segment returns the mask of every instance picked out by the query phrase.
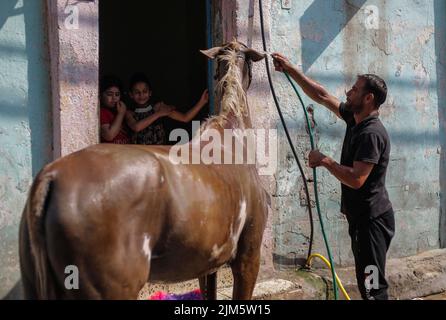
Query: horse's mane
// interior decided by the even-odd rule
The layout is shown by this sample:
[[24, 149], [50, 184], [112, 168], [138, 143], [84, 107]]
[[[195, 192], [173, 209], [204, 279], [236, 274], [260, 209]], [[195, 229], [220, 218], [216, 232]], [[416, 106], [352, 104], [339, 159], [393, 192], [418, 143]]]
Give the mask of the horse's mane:
[[226, 62], [228, 68], [226, 73], [219, 81], [216, 86], [216, 92], [224, 92], [221, 98], [220, 111], [218, 115], [212, 116], [203, 123], [201, 133], [208, 127], [216, 125], [224, 128], [225, 123], [228, 121], [228, 115], [231, 114], [236, 118], [240, 125], [243, 123], [243, 117], [248, 116], [248, 106], [246, 93], [243, 88], [240, 70], [237, 64], [238, 54], [237, 52], [241, 46], [238, 42], [232, 42], [228, 45], [232, 50], [225, 49], [223, 54], [219, 55], [217, 59], [219, 63]]

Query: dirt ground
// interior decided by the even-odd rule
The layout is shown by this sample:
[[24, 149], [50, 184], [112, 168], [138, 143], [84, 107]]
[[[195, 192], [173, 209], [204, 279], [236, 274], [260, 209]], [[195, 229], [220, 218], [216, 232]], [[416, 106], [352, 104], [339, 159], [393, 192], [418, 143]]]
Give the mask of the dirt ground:
[[433, 295], [432, 295], [425, 297], [419, 298], [419, 300], [446, 300], [446, 292], [442, 292], [444, 293]]

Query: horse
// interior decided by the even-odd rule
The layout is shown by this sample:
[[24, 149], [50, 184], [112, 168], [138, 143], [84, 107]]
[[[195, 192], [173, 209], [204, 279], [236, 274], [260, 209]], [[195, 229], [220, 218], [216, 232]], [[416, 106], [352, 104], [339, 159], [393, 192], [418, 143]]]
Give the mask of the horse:
[[[20, 269], [26, 299], [135, 299], [146, 282], [178, 282], [198, 278], [207, 299], [216, 299], [216, 272], [222, 265], [229, 264], [233, 275], [233, 299], [251, 299], [259, 270], [261, 244], [268, 213], [268, 195], [262, 187], [255, 164], [175, 164], [170, 157], [171, 146], [156, 146], [97, 144], [61, 158], [45, 166], [36, 177], [31, 186], [20, 223], [19, 242]], [[265, 55], [233, 40], [226, 45], [200, 51], [207, 56], [218, 61], [216, 98], [218, 113], [202, 124], [202, 133], [193, 137], [187, 146], [203, 148], [208, 144], [200, 140], [202, 134], [211, 129], [222, 133], [226, 129], [246, 130], [252, 127], [248, 108], [246, 92], [250, 84], [252, 62], [261, 60]], [[78, 279], [78, 287], [67, 286], [67, 267], [75, 268]], [[228, 153], [227, 147], [216, 152]]]

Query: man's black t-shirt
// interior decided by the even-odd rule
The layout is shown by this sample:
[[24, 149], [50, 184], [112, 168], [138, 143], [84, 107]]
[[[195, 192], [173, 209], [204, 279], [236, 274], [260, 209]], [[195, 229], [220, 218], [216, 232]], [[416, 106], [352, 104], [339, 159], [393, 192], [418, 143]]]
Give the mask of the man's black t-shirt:
[[377, 116], [369, 116], [357, 125], [352, 112], [346, 110], [344, 103], [341, 103], [339, 111], [342, 118], [346, 121], [347, 125], [346, 133], [343, 144], [341, 159], [341, 165], [352, 167], [355, 161], [360, 161], [374, 164], [372, 171], [362, 187], [356, 190], [342, 184], [341, 212], [355, 218], [376, 217], [386, 212], [392, 208], [385, 185], [386, 172], [389, 161], [390, 147], [390, 140], [385, 128]]

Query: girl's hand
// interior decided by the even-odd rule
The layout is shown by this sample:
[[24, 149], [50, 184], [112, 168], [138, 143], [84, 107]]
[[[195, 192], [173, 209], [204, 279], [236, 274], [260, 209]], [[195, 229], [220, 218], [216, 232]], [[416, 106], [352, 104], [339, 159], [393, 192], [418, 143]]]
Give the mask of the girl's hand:
[[159, 113], [161, 116], [167, 116], [173, 111], [170, 109], [162, 109], [164, 110], [160, 110]]
[[124, 102], [120, 101], [118, 101], [116, 106], [118, 114], [125, 114], [127, 109], [127, 108]]
[[155, 106], [155, 111], [161, 116], [166, 116], [170, 114], [175, 108], [172, 106], [166, 105], [163, 101]]
[[165, 105], [165, 106], [168, 110], [172, 111], [176, 110], [176, 107], [172, 105]]
[[157, 112], [159, 112], [162, 106], [163, 104], [164, 106], [164, 102], [161, 101], [161, 102], [156, 103], [154, 107], [154, 111]]
[[158, 102], [154, 107], [154, 111], [156, 112], [160, 112], [159, 111], [167, 109], [174, 110], [175, 108], [174, 106], [168, 105], [163, 102]]
[[208, 89], [205, 89], [200, 99], [199, 103], [203, 105], [207, 104], [209, 100], [209, 96]]

